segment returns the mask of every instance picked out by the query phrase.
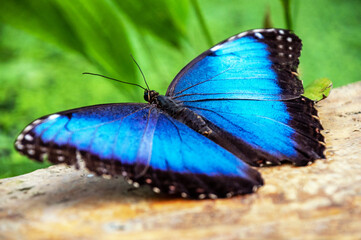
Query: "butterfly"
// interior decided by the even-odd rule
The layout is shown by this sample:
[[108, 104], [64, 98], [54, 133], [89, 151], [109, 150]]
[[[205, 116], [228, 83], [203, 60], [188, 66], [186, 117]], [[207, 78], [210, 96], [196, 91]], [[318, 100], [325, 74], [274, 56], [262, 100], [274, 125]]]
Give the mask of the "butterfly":
[[282, 29], [257, 29], [244, 32], [226, 39], [198, 56], [182, 69], [170, 84], [164, 96], [153, 90], [145, 89], [144, 98], [147, 103], [118, 103], [89, 106], [48, 115], [35, 120], [24, 129], [15, 142], [15, 148], [21, 153], [37, 161], [47, 160], [55, 164], [63, 163], [77, 166], [82, 160], [88, 170], [100, 175], [122, 176], [136, 188], [145, 184], [150, 185], [155, 193], [164, 193], [185, 198], [206, 199], [224, 198], [255, 192], [264, 182], [260, 173], [251, 166], [278, 165], [284, 162], [290, 162], [298, 166], [304, 166], [324, 156], [325, 145], [324, 138], [320, 132], [322, 128], [313, 101], [303, 96], [302, 82], [298, 78], [297, 71], [302, 44], [300, 39], [292, 32]]

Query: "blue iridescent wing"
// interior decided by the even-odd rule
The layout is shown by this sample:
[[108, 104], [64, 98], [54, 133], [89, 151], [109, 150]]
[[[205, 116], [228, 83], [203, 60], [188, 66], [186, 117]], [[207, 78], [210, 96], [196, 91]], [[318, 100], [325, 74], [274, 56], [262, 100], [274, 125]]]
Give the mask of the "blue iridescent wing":
[[295, 35], [286, 30], [266, 29], [245, 32], [234, 36], [218, 44], [200, 55], [183, 68], [170, 85], [166, 94], [184, 102], [205, 100], [210, 99], [242, 99], [265, 100], [273, 100], [292, 99], [300, 96], [303, 92], [302, 82], [298, 78], [296, 73], [299, 61], [300, 52], [302, 45], [300, 39]]
[[245, 32], [232, 37], [216, 45], [199, 56], [187, 65], [176, 77], [168, 88], [167, 95], [181, 102], [187, 107], [204, 117], [208, 124], [213, 126], [213, 133], [207, 137], [212, 140], [251, 165], [278, 164], [284, 160], [290, 161], [297, 165], [305, 165], [318, 158], [324, 158], [324, 139], [320, 132], [322, 128], [312, 101], [302, 96], [303, 90], [302, 83], [297, 76], [298, 60], [302, 46], [301, 41], [297, 36], [286, 30], [278, 29], [262, 29]]
[[149, 128], [152, 128], [153, 122], [147, 122], [148, 117], [144, 116], [149, 110], [149, 105], [145, 104], [106, 104], [81, 108], [62, 112], [46, 116], [36, 120], [26, 127], [18, 137], [15, 146], [17, 150], [31, 158], [39, 161], [48, 160], [53, 163], [65, 163], [69, 165], [77, 164], [80, 159], [86, 160], [87, 168], [100, 174], [109, 174], [99, 161], [101, 159], [107, 160], [112, 159], [116, 159], [121, 156], [122, 160], [122, 164], [125, 168], [128, 164], [133, 164], [138, 154], [146, 154], [146, 152], [139, 151], [144, 138], [143, 137]]
[[80, 160], [84, 161], [86, 168], [99, 175], [122, 175], [136, 187], [143, 184], [151, 185], [154, 192], [162, 192], [185, 197], [202, 198], [228, 197], [239, 194], [250, 193], [263, 183], [260, 174], [229, 152], [190, 128], [166, 115], [153, 105], [147, 104], [106, 104], [71, 110], [43, 117], [30, 124], [19, 136], [15, 144], [16, 149], [29, 157], [38, 161], [48, 160], [54, 164], [63, 163], [70, 165], [77, 165]]
[[148, 178], [155, 182], [154, 186], [160, 188], [160, 191], [180, 194], [184, 197], [189, 196], [192, 198], [208, 198], [225, 197], [252, 192], [264, 183], [259, 173], [240, 160], [235, 156], [221, 147], [182, 123], [169, 117], [169, 116], [160, 112], [153, 140], [153, 146], [152, 157], [149, 165], [150, 168], [144, 178], [146, 183]]

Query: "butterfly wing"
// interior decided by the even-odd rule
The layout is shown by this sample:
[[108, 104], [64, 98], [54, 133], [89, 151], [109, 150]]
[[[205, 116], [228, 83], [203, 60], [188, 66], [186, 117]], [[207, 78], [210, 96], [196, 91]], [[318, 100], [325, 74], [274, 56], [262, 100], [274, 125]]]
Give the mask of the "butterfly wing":
[[295, 35], [286, 30], [268, 29], [263, 29], [245, 32], [234, 36], [218, 44], [200, 55], [183, 68], [170, 85], [166, 94], [184, 102], [219, 99], [242, 99], [265, 100], [275, 100], [292, 99], [300, 96], [303, 92], [302, 82], [297, 77], [294, 73], [297, 71], [299, 60], [300, 52], [302, 45], [300, 39]]
[[150, 184], [155, 192], [164, 192], [185, 197], [198, 198], [207, 198], [224, 197], [252, 192], [263, 183], [259, 173], [241, 161], [229, 152], [190, 128], [166, 115], [153, 105], [147, 104], [106, 104], [71, 110], [47, 116], [34, 121], [20, 134], [15, 144], [17, 150], [33, 159], [40, 161], [47, 159], [53, 163], [65, 163], [69, 165], [77, 165], [81, 159], [87, 168], [99, 175], [107, 174], [113, 176], [122, 175], [136, 187], [143, 184]]
[[154, 119], [148, 117], [149, 111], [149, 105], [145, 104], [106, 104], [81, 108], [62, 112], [46, 116], [36, 120], [24, 129], [15, 142], [15, 146], [17, 150], [31, 158], [39, 161], [48, 160], [54, 164], [61, 163], [65, 163], [69, 165], [76, 165], [81, 158], [85, 161], [86, 167], [100, 175], [105, 174], [115, 175], [119, 173], [112, 172], [111, 169], [104, 168], [105, 160], [114, 165], [115, 160], [121, 159], [124, 172], [128, 171], [127, 166], [135, 163], [135, 159], [144, 158], [149, 155], [150, 149], [145, 149], [145, 138], [151, 139], [154, 132]]
[[207, 137], [230, 151], [243, 160], [252, 165], [278, 164], [283, 160], [288, 160], [297, 165], [304, 165], [318, 158], [324, 158], [324, 150], [323, 137], [320, 133], [322, 127], [317, 117], [317, 112], [312, 101], [302, 96], [303, 90], [302, 83], [298, 78], [296, 73], [302, 44], [298, 37], [287, 30], [275, 29], [262, 29], [245, 32], [232, 37], [220, 43], [203, 53], [184, 68], [176, 77], [170, 85], [167, 91], [167, 95], [181, 102], [187, 107], [204, 117], [209, 125], [213, 125], [214, 132]]
[[249, 193], [253, 192], [256, 188], [263, 184], [260, 174], [232, 154], [202, 135], [194, 131], [184, 124], [172, 118], [165, 114], [160, 113], [158, 119], [157, 125], [153, 140], [153, 150], [148, 172], [141, 181], [147, 182], [150, 178], [156, 191], [167, 192], [173, 194], [179, 194], [184, 197], [188, 196], [192, 198], [202, 198], [229, 197], [235, 195]]

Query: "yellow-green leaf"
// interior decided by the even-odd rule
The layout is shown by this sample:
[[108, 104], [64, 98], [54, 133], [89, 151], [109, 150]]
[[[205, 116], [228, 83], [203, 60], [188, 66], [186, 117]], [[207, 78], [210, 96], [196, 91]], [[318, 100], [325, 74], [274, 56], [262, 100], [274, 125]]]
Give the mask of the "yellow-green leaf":
[[315, 101], [319, 101], [327, 97], [328, 97], [329, 94], [332, 88], [332, 83], [330, 79], [326, 78], [321, 78], [314, 81], [305, 88], [305, 91], [304, 96]]

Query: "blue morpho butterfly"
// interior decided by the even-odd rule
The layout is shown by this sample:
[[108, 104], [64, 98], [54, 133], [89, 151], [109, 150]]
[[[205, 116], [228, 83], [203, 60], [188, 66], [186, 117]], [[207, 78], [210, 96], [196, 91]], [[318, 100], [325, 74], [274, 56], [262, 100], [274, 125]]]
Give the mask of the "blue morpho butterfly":
[[177, 196], [193, 198], [221, 198], [253, 192], [264, 183], [258, 171], [249, 166], [278, 165], [287, 160], [298, 166], [304, 166], [319, 158], [324, 158], [324, 137], [319, 133], [322, 128], [312, 101], [302, 95], [303, 87], [297, 73], [301, 48], [301, 40], [288, 30], [276, 29], [261, 29], [247, 31], [231, 37], [214, 46], [200, 55], [183, 68], [171, 83], [165, 95], [160, 95], [155, 91], [145, 90], [144, 97], [148, 103], [120, 103], [91, 106], [65, 111], [39, 118], [26, 127], [16, 140], [15, 146], [18, 151], [37, 161], [48, 160], [54, 164], [63, 163], [77, 166], [79, 160], [84, 161], [86, 168], [99, 175], [123, 176], [135, 187], [145, 184], [150, 185], [155, 193], [162, 192]]

